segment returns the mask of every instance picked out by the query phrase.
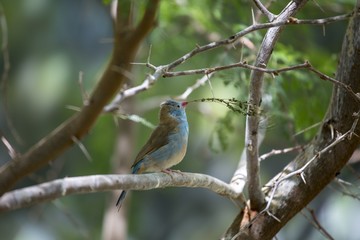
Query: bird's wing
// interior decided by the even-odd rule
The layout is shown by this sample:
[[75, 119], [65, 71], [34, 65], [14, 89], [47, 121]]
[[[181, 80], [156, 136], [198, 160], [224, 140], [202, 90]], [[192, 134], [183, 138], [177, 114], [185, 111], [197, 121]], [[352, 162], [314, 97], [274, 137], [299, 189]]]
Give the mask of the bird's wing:
[[175, 127], [176, 126], [166, 125], [158, 125], [151, 135], [149, 139], [146, 143], [142, 148], [136, 157], [132, 167], [136, 165], [139, 161], [143, 159], [145, 155], [149, 154], [163, 146], [167, 144], [168, 144], [168, 138], [169, 132], [171, 132]]

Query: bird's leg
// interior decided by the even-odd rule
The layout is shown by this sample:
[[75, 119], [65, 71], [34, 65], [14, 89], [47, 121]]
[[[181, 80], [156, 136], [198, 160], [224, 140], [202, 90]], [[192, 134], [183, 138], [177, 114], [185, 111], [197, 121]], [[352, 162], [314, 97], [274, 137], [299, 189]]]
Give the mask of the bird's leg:
[[167, 169], [163, 169], [165, 170], [160, 171], [167, 174], [171, 176], [169, 177], [173, 177], [173, 175], [171, 174], [176, 173], [183, 175], [183, 173], [179, 170]]
[[165, 169], [161, 171], [168, 174], [174, 173], [174, 172], [182, 174], [183, 173], [179, 170], [168, 169]]

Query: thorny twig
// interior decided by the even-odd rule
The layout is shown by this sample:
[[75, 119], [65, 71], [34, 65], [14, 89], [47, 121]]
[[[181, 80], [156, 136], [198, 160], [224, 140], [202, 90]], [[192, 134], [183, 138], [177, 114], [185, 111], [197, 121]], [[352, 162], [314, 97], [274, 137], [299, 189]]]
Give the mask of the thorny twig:
[[275, 150], [275, 149], [267, 153], [262, 155], [259, 157], [259, 161], [262, 161], [269, 157], [276, 155], [288, 153], [289, 152], [301, 150], [304, 147], [302, 146], [294, 146], [296, 147], [284, 148], [286, 149]]
[[259, 10], [268, 18], [269, 22], [272, 22], [274, 20], [275, 16], [275, 15], [268, 10], [261, 2], [260, 0], [253, 0], [253, 1]]
[[[113, 101], [104, 108], [104, 112], [111, 112], [117, 109], [119, 104], [126, 98], [137, 94], [148, 89], [161, 77], [170, 77], [170, 70], [173, 69], [186, 61], [192, 57], [200, 53], [220, 47], [235, 43], [239, 39], [244, 36], [250, 33], [258, 30], [265, 29], [287, 25], [309, 24], [316, 25], [321, 25], [328, 24], [333, 22], [340, 21], [347, 19], [352, 16], [353, 12], [347, 14], [326, 18], [321, 19], [303, 20], [293, 18], [283, 21], [274, 22], [258, 24], [257, 23], [250, 26], [228, 38], [201, 46], [197, 46], [194, 49], [183, 56], [170, 63], [166, 65], [156, 66], [152, 65], [149, 61], [149, 57], [147, 63], [141, 65], [145, 65], [154, 71], [154, 73], [146, 77], [142, 84], [132, 88], [124, 90], [117, 94]], [[205, 70], [200, 73], [204, 74], [208, 74], [212, 73]], [[222, 70], [232, 68], [230, 67], [223, 66]], [[253, 70], [257, 70], [254, 66]], [[198, 73], [190, 73], [193, 74], [200, 74]]]
[[360, 200], [360, 194], [355, 193], [351, 191], [351, 190], [347, 188], [354, 185], [350, 183], [339, 178], [335, 178], [334, 181], [341, 189], [338, 189], [334, 187], [331, 187], [338, 191], [342, 193], [343, 195], [348, 196], [357, 200]]
[[177, 99], [183, 100], [187, 99], [188, 96], [196, 89], [202, 86], [208, 81], [210, 80], [210, 79], [214, 74], [215, 73], [210, 73], [205, 75], [201, 78], [196, 81], [196, 83], [186, 89], [184, 93], [177, 97]]
[[[274, 182], [273, 188], [268, 199], [266, 207], [259, 213], [266, 213], [271, 216], [274, 217], [269, 211], [271, 203], [274, 197], [276, 191], [279, 186], [280, 183], [287, 179], [288, 179], [293, 176], [298, 175], [300, 176], [305, 184], [307, 184], [305, 178], [304, 170], [314, 161], [320, 157], [320, 156], [328, 151], [336, 145], [342, 141], [346, 139], [350, 139], [354, 134], [354, 130], [358, 123], [359, 117], [359, 112], [353, 115], [356, 117], [353, 123], [351, 128], [345, 133], [336, 138], [333, 142], [314, 155], [304, 166], [282, 177], [278, 177], [280, 178]], [[277, 218], [274, 219], [278, 220]]]
[[326, 231], [326, 230], [320, 223], [318, 220], [314, 210], [309, 208], [310, 207], [306, 207], [306, 210], [310, 213], [311, 217], [311, 220], [304, 212], [303, 215], [321, 234], [328, 239], [333, 240], [335, 239]]
[[262, 72], [267, 73], [274, 77], [284, 72], [301, 69], [307, 69], [314, 73], [320, 77], [320, 79], [329, 81], [341, 87], [350, 93], [351, 96], [360, 104], [360, 98], [351, 88], [351, 87], [325, 74], [314, 68], [310, 62], [306, 61], [303, 63], [299, 64], [278, 69], [270, 69], [258, 67], [249, 64], [245, 61], [238, 63], [208, 68], [199, 69], [183, 71], [175, 72], [166, 72], [163, 76], [170, 77], [186, 75], [203, 74], [208, 74], [220, 71], [238, 67]]

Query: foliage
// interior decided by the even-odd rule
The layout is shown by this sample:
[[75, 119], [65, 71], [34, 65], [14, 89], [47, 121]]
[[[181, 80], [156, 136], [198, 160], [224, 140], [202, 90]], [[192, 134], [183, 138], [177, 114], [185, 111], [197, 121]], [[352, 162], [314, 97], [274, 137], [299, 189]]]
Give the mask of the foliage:
[[[79, 71], [84, 72], [83, 86], [86, 91], [92, 90], [110, 55], [112, 31], [112, 20], [108, 13], [110, 1], [62, 1], [51, 3], [47, 1], [17, 1], [4, 0], [3, 4], [8, 22], [11, 65], [8, 88], [9, 113], [25, 144], [17, 146], [20, 152], [28, 148], [57, 126], [72, 114], [65, 105], [83, 105], [80, 88], [78, 87]], [[255, 8], [247, 1], [204, 0], [200, 1], [162, 1], [157, 27], [151, 34], [138, 54], [138, 62], [146, 62], [150, 45], [152, 45], [151, 63], [158, 65], [165, 64], [183, 55], [199, 45], [227, 38], [252, 23], [251, 9]], [[133, 194], [135, 203], [131, 210], [130, 235], [134, 238], [146, 236], [150, 239], [184, 239], [184, 232], [188, 234], [186, 239], [214, 239], [214, 235], [220, 235], [224, 228], [224, 220], [233, 216], [236, 207], [212, 194], [197, 191], [173, 189]], [[305, 70], [297, 70], [284, 73], [274, 77], [267, 75], [264, 88], [263, 111], [275, 120], [272, 124], [282, 131], [269, 131], [264, 143], [264, 149], [276, 148], [284, 142], [290, 141], [295, 133], [321, 121], [329, 101], [332, 85]], [[1, 220], [0, 229], [6, 239], [33, 235], [40, 239], [39, 233], [62, 239], [101, 238], [102, 219], [110, 194], [101, 193], [92, 195], [68, 197], [47, 205], [5, 214]], [[243, 140], [244, 136], [239, 134], [239, 125], [245, 117], [223, 107], [217, 108], [215, 103], [207, 103], [212, 106], [207, 110], [198, 105], [188, 109], [188, 117], [190, 124], [190, 144], [187, 156], [178, 168], [192, 172], [194, 165], [201, 166], [200, 172], [213, 173], [227, 179], [232, 174], [233, 164], [239, 157], [237, 152], [223, 152]], [[268, 67], [274, 69], [290, 66], [309, 60], [316, 68], [329, 75], [336, 71], [337, 57], [340, 47], [346, 22], [326, 26], [326, 36], [320, 26], [290, 26], [286, 28], [274, 51]], [[26, 185], [62, 177], [89, 174], [113, 173], [111, 160], [118, 130], [111, 117], [104, 115], [83, 143], [94, 160], [88, 161], [76, 146], [45, 169], [39, 171], [20, 185]], [[194, 83], [198, 76], [161, 79], [147, 91], [136, 96], [139, 107], [129, 109], [119, 117], [127, 119], [119, 121], [119, 126], [128, 126], [123, 122], [129, 120], [141, 123], [132, 125], [137, 129], [135, 151], [139, 149], [148, 136], [148, 132], [143, 131], [142, 124], [148, 127], [157, 122], [158, 104], [162, 98], [177, 96]], [[191, 59], [177, 70], [191, 69], [229, 64], [244, 60], [252, 64], [266, 30], [250, 33], [239, 43], [207, 52]], [[192, 93], [191, 99], [214, 98], [247, 100], [250, 71], [246, 69], [232, 69], [217, 73], [211, 78], [212, 90], [207, 84]], [[345, 0], [334, 2], [319, 0], [318, 4], [323, 10], [312, 3], [298, 16], [304, 18], [315, 18], [320, 16], [331, 16], [352, 10], [353, 1]], [[142, 66], [134, 66], [128, 86], [140, 84], [150, 70]], [[1, 111], [0, 125], [5, 136], [12, 136]], [[276, 13], [286, 2], [274, 1], [269, 10]], [[5, 150], [0, 149], [1, 164], [10, 160]], [[317, 132], [313, 129], [305, 132], [304, 138], [309, 139]], [[145, 9], [142, 1], [134, 6], [140, 13]], [[274, 170], [274, 166], [262, 169], [265, 175]], [[160, 231], [148, 234], [156, 226]], [[216, 153], [208, 153], [209, 145]], [[259, 17], [256, 21], [265, 22], [265, 18]], [[217, 158], [226, 159], [221, 161], [212, 161]], [[293, 125], [288, 129], [282, 126]], [[244, 146], [236, 145], [237, 150]], [[16, 141], [10, 137], [11, 143]]]

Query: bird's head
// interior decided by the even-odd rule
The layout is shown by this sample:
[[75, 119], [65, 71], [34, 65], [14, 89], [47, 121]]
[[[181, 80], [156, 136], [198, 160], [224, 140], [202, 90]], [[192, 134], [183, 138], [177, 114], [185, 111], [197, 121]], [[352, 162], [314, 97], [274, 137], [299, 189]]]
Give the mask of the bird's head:
[[174, 118], [177, 120], [186, 120], [186, 117], [185, 108], [188, 102], [185, 101], [183, 102], [172, 100], [167, 100], [161, 104], [160, 117], [160, 121], [166, 121], [170, 119], [168, 118]]

